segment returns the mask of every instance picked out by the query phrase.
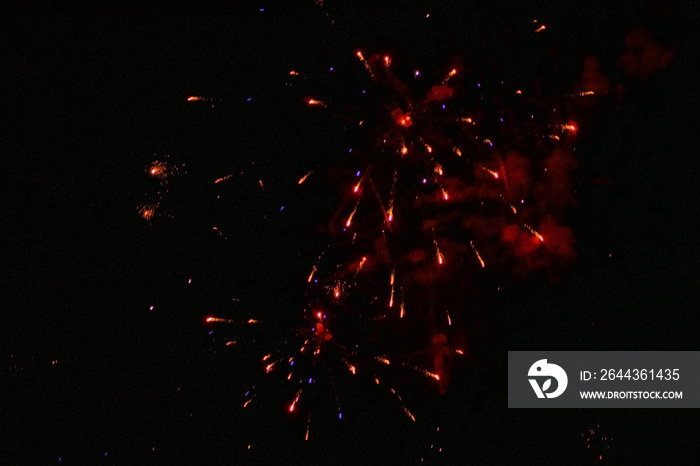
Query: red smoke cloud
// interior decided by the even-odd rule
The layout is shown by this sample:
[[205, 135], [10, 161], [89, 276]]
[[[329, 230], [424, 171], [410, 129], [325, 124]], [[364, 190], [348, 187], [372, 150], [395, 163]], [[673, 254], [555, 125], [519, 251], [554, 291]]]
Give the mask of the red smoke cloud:
[[627, 35], [625, 41], [625, 51], [619, 59], [618, 64], [628, 76], [643, 82], [648, 80], [651, 75], [668, 68], [676, 54], [677, 46], [675, 43], [671, 48], [665, 48], [659, 45], [651, 32], [643, 28], [638, 28], [630, 31]]
[[507, 185], [508, 194], [510, 202], [517, 202], [521, 199], [527, 196], [530, 190], [531, 180], [530, 181], [531, 161], [527, 158], [522, 156], [516, 152], [509, 152], [506, 156], [504, 162], [506, 169], [504, 175]]
[[537, 200], [541, 205], [541, 212], [553, 212], [576, 204], [573, 187], [573, 173], [578, 167], [578, 161], [570, 151], [557, 148], [545, 159], [543, 168], [546, 172], [542, 183], [537, 186], [535, 190]]
[[427, 102], [444, 101], [452, 97], [454, 90], [446, 85], [434, 85], [429, 91], [426, 96], [425, 101]]

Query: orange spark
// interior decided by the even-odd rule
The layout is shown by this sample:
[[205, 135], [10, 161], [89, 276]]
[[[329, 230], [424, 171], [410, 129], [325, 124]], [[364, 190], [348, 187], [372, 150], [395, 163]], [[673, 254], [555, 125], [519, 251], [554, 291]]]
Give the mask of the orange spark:
[[313, 170], [311, 170], [301, 178], [298, 180], [298, 184], [300, 185], [305, 182], [308, 177], [313, 173]]
[[356, 273], [359, 273], [363, 267], [368, 258], [364, 257], [360, 260]]
[[474, 245], [472, 241], [470, 241], [470, 245], [474, 251], [476, 256], [480, 263], [482, 268], [485, 268], [485, 263], [481, 257], [478, 251]]
[[353, 189], [354, 194], [355, 193], [358, 193], [360, 189], [362, 181], [362, 177], [358, 182]]
[[156, 160], [148, 167], [147, 171], [150, 176], [156, 178], [165, 178], [168, 174], [166, 171], [168, 166], [164, 163]]
[[395, 267], [392, 271], [390, 278], [391, 293], [390, 297], [389, 306], [390, 308], [393, 307], [394, 301], [394, 294], [395, 274]]
[[498, 173], [479, 164], [477, 164], [477, 166], [494, 177], [496, 179], [500, 178], [499, 177]]
[[412, 413], [404, 406], [403, 409], [404, 411], [411, 420], [415, 422], [416, 420]]
[[[393, 219], [393, 214], [394, 198], [393, 189], [394, 189], [392, 186], [392, 190], [391, 197], [389, 200], [389, 204], [388, 209], [386, 213], [386, 218], [387, 222], [391, 222]], [[396, 182], [396, 173], [394, 173], [394, 185]]]
[[318, 266], [314, 265], [310, 274], [307, 281], [308, 282], [310, 283], [312, 280], [313, 276], [315, 273], [317, 269], [317, 267]]
[[535, 230], [529, 225], [528, 224], [524, 224], [524, 227], [529, 231], [536, 237], [537, 237], [540, 242], [544, 242], [544, 238]]
[[456, 69], [452, 69], [443, 80], [442, 83], [443, 85], [447, 83], [453, 76], [457, 74], [457, 70]]
[[217, 184], [221, 182], [230, 179], [233, 175], [231, 174], [229, 174], [225, 176], [217, 179], [216, 181], [215, 179], [215, 184]]
[[289, 411], [292, 412], [294, 411], [296, 403], [297, 403], [300, 397], [302, 391], [303, 390], [299, 389], [296, 394], [295, 398], [291, 404], [290, 405]]
[[436, 240], [434, 240], [434, 244], [436, 248], [437, 258], [437, 260], [439, 265], [443, 265], [443, 264], [445, 260], [443, 255], [440, 251]]
[[227, 319], [216, 317], [208, 317], [206, 320], [206, 322], [219, 322], [228, 323], [233, 322], [229, 319]]
[[156, 204], [152, 204], [150, 205], [143, 206], [139, 209], [139, 213], [144, 220], [151, 221], [154, 216], [158, 205]]
[[357, 204], [354, 209], [349, 216], [346, 222], [346, 227], [350, 227], [352, 220], [352, 219], [355, 214], [357, 210]]

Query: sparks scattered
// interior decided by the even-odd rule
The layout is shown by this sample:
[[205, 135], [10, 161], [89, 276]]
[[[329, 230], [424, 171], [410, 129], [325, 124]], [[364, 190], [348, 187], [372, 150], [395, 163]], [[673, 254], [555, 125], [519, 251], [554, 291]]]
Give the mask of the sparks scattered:
[[[558, 245], [553, 232], [548, 246], [539, 247], [530, 234], [543, 244], [545, 238], [528, 223], [538, 225], [546, 233], [565, 230], [561, 216], [568, 197], [571, 147], [582, 113], [574, 111], [577, 105], [589, 104], [598, 99], [579, 99], [594, 92], [565, 89], [550, 99], [538, 88], [503, 81], [497, 68], [452, 60], [449, 67], [418, 72], [416, 64], [380, 49], [344, 62], [320, 63], [316, 73], [294, 64], [284, 69], [283, 78], [296, 109], [324, 118], [354, 139], [321, 147], [311, 128], [298, 139], [311, 142], [300, 150], [328, 155], [311, 163], [292, 152], [283, 165], [288, 184], [305, 193], [326, 188], [333, 212], [303, 231], [317, 231], [322, 241], [303, 236], [290, 250], [304, 261], [295, 278], [305, 288], [299, 292], [303, 300], [283, 300], [279, 312], [281, 324], [272, 321], [268, 310], [255, 314], [256, 301], [243, 299], [236, 309], [210, 311], [236, 318], [206, 317], [208, 324], [226, 323], [243, 330], [236, 340], [217, 335], [216, 345], [264, 347], [254, 358], [261, 376], [283, 383], [286, 391], [278, 407], [306, 419], [305, 441], [314, 435], [310, 408], [316, 399], [336, 400], [330, 416], [350, 419], [353, 413], [343, 405], [343, 391], [335, 387], [360, 372], [352, 383], [375, 380], [370, 389], [387, 392], [411, 420], [415, 421], [403, 383], [413, 379], [443, 393], [449, 384], [453, 355], [465, 355], [463, 329], [469, 322], [471, 299], [454, 299], [453, 290], [471, 290], [475, 274], [508, 273], [508, 267], [538, 271], [557, 261], [565, 263], [568, 244]], [[286, 204], [285, 220], [302, 211], [286, 199], [273, 199], [281, 188], [270, 172], [256, 166], [247, 182], [250, 195], [273, 200], [274, 209]], [[241, 167], [230, 167], [207, 178], [225, 186], [209, 187], [223, 198], [245, 180]], [[161, 157], [146, 166], [146, 176], [165, 184], [178, 168]], [[211, 219], [212, 230], [234, 237], [236, 219]], [[138, 209], [144, 219], [152, 220], [161, 206], [153, 199]], [[332, 82], [309, 90], [315, 75]], [[535, 33], [546, 31], [545, 24], [535, 23]], [[266, 206], [264, 213], [269, 225], [274, 218]], [[256, 394], [245, 396], [244, 407], [248, 406]], [[191, 95], [188, 102], [209, 99]], [[532, 35], [528, 20], [523, 33]], [[284, 333], [274, 326], [288, 325]], [[538, 36], [546, 41], [551, 33]]]

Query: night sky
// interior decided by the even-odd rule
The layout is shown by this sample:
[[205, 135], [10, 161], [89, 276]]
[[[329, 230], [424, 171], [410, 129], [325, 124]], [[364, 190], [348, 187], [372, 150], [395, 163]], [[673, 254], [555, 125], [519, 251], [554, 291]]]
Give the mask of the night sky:
[[[215, 2], [157, 9], [130, 2], [87, 8], [74, 2], [20, 1], [1, 7], [8, 24], [2, 41], [3, 125], [1, 168], [3, 199], [0, 327], [0, 464], [186, 463], [191, 464], [466, 464], [697, 464], [697, 410], [508, 410], [506, 391], [507, 352], [517, 350], [697, 350], [700, 248], [697, 241], [698, 175], [697, 8], [660, 0], [613, 6], [604, 1], [584, 2], [391, 2], [367, 8], [363, 2], [305, 1], [288, 3]], [[467, 103], [471, 94], [458, 90], [493, 75], [548, 102], [607, 80], [605, 95], [568, 108], [579, 119], [569, 205], [561, 218], [575, 239], [576, 258], [553, 271], [551, 264], [526, 270], [503, 259], [499, 272], [474, 273], [447, 290], [453, 302], [470, 302], [458, 319], [469, 353], [455, 364], [445, 393], [415, 375], [394, 379], [403, 402], [372, 382], [373, 374], [336, 377], [337, 392], [320, 382], [292, 416], [287, 409], [296, 390], [274, 374], [266, 374], [262, 356], [293, 334], [308, 303], [307, 278], [320, 253], [333, 244], [327, 257], [344, 261], [342, 234], [330, 226], [343, 206], [353, 206], [338, 193], [346, 172], [355, 169], [347, 148], [368, 148], [381, 133], [382, 105], [352, 93], [368, 87], [380, 101], [387, 91], [369, 77], [356, 51], [391, 55], [398, 76], [420, 68], [421, 79], [406, 79], [412, 95], [424, 96], [457, 63], [465, 76], [450, 83]], [[369, 345], [401, 351], [413, 343], [411, 330], [374, 334]], [[228, 319], [260, 318], [262, 325], [207, 324], [210, 315]], [[165, 184], [147, 174], [156, 159], [170, 167]], [[152, 220], [142, 218], [139, 207], [160, 202]], [[320, 110], [304, 103], [312, 96], [330, 104]], [[242, 408], [252, 386], [258, 394], [249, 407]], [[364, 111], [369, 129], [356, 129]], [[310, 408], [310, 439], [304, 440]], [[598, 68], [583, 66], [593, 56]], [[314, 170], [302, 187], [297, 180]], [[341, 421], [334, 394], [341, 398]]]

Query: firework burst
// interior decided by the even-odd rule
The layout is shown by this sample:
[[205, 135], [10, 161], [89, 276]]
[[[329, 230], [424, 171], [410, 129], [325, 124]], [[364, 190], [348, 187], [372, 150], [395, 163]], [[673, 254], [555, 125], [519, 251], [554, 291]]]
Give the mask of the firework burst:
[[[528, 86], [506, 80], [494, 65], [481, 68], [467, 57], [448, 57], [438, 70], [425, 71], [387, 53], [360, 51], [352, 53], [344, 69], [329, 68], [338, 83], [326, 88], [315, 72], [295, 68], [280, 78], [299, 103], [299, 111], [312, 114], [342, 129], [344, 149], [312, 164], [302, 164], [287, 176], [301, 198], [309, 190], [339, 200], [329, 219], [317, 219], [315, 244], [320, 244], [297, 281], [305, 287], [303, 304], [276, 318], [273, 311], [262, 318], [254, 312], [237, 319], [209, 315], [208, 325], [231, 324], [239, 334], [225, 344], [249, 343], [256, 348], [263, 377], [273, 382], [249, 388], [240, 404], [251, 410], [270, 384], [280, 382], [287, 387], [282, 395], [287, 414], [304, 419], [306, 440], [312, 431], [311, 408], [328, 393], [337, 419], [343, 419], [345, 397], [338, 386], [356, 379], [393, 400], [409, 421], [417, 421], [407, 395], [417, 386], [443, 394], [448, 391], [452, 371], [471, 360], [474, 332], [470, 328], [481, 292], [501, 290], [503, 276], [525, 277], [537, 271], [555, 278], [575, 261], [574, 235], [566, 225], [566, 213], [575, 203], [572, 175], [577, 166], [574, 150], [584, 107], [590, 107], [601, 89], [557, 82], [557, 77]], [[146, 173], [163, 184], [177, 171], [169, 164], [156, 160], [147, 167]], [[241, 179], [235, 172], [218, 175], [213, 182], [220, 189]], [[210, 105], [223, 99], [190, 95], [186, 101], [192, 105]], [[158, 210], [158, 202], [139, 207], [141, 216], [150, 221]], [[267, 195], [269, 189], [261, 178], [256, 180], [255, 192]], [[548, 27], [535, 21], [531, 34], [545, 35]], [[226, 228], [212, 227], [223, 240], [231, 237]], [[265, 338], [266, 328], [276, 328]]]
[[[288, 381], [291, 387], [286, 410], [296, 414], [305, 405], [307, 440], [310, 428], [310, 400], [323, 384], [332, 392], [338, 419], [344, 417], [336, 383], [339, 378], [363, 377], [395, 400], [408, 419], [416, 421], [400, 390], [408, 384], [422, 384], [445, 394], [456, 359], [469, 357], [468, 324], [474, 310], [475, 284], [483, 270], [512, 271], [520, 275], [543, 269], [554, 276], [575, 260], [572, 232], [560, 222], [572, 202], [571, 172], [577, 167], [572, 151], [578, 125], [565, 111], [567, 101], [584, 98], [591, 94], [564, 95], [549, 102], [496, 78], [482, 82], [475, 76], [461, 77], [457, 67], [448, 69], [439, 80], [420, 93], [393, 72], [393, 60], [388, 55], [356, 53], [357, 64], [365, 69], [369, 80], [354, 87], [354, 97], [339, 96], [337, 101], [305, 96], [301, 99], [311, 112], [322, 112], [344, 124], [355, 142], [335, 167], [317, 166], [298, 175], [300, 190], [317, 180], [331, 179], [339, 189], [339, 204], [329, 222], [321, 226], [319, 234], [330, 240], [305, 273], [307, 306], [303, 310], [303, 319], [284, 340], [260, 358], [266, 373]], [[249, 406], [258, 393], [249, 390], [243, 405]], [[292, 70], [290, 78], [304, 80], [304, 74]]]

